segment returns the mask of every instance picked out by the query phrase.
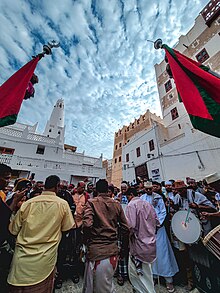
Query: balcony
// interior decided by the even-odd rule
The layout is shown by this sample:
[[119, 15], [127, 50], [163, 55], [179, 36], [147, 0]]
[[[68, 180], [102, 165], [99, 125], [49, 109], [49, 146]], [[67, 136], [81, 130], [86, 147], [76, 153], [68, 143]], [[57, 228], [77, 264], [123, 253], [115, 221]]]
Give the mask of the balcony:
[[211, 0], [205, 7], [201, 12], [202, 15], [208, 27], [209, 26], [210, 26], [215, 19], [220, 15], [220, 1], [218, 0]]
[[13, 155], [1, 154], [0, 155], [0, 163], [3, 164], [10, 165]]
[[14, 127], [6, 126], [8, 127], [4, 127], [0, 128], [0, 134], [1, 134], [18, 138], [28, 139], [29, 140], [41, 143], [46, 143], [55, 145], [57, 142], [55, 138], [46, 137], [46, 136], [40, 134], [32, 133], [28, 133], [30, 132], [25, 133], [25, 130], [21, 130], [13, 128]]

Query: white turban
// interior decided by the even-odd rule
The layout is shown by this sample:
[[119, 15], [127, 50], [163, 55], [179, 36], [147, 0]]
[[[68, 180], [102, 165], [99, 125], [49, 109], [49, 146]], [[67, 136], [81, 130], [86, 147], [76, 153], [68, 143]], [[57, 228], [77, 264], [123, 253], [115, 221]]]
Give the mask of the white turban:
[[170, 181], [165, 181], [165, 185], [172, 185], [172, 182]]

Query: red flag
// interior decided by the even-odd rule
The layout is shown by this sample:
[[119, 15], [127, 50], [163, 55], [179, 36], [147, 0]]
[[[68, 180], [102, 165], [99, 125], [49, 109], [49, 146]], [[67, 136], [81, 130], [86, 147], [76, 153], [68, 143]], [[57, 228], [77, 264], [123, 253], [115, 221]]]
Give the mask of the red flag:
[[210, 73], [208, 68], [193, 60], [187, 57], [175, 50], [170, 48], [164, 44], [162, 47], [165, 51], [176, 86], [177, 91], [189, 115], [191, 121], [194, 128], [211, 135], [218, 137], [220, 137], [220, 78]]
[[201, 68], [201, 64], [183, 55], [179, 52], [175, 50], [173, 50], [180, 63], [184, 65], [185, 68], [192, 72], [192, 73], [196, 78], [198, 82], [212, 97], [216, 102], [220, 104], [220, 94], [219, 96], [220, 90], [220, 82], [219, 78], [211, 74], [207, 71]]
[[1, 105], [0, 110], [0, 127], [16, 123], [17, 116], [24, 98], [27, 87], [30, 80], [33, 74], [37, 64], [39, 60], [39, 57], [37, 57], [32, 60], [26, 64], [11, 76], [5, 83], [0, 86], [0, 101]]

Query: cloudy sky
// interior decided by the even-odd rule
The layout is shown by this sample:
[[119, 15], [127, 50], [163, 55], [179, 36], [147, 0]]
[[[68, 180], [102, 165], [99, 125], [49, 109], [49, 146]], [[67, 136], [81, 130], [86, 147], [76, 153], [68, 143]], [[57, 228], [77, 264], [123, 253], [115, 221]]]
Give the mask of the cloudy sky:
[[31, 56], [42, 51], [42, 45], [51, 40], [60, 40], [61, 48], [55, 49], [53, 55], [45, 58], [39, 62], [36, 73], [41, 81], [35, 87], [35, 98], [24, 102], [19, 115], [19, 122], [33, 124], [39, 122], [38, 131], [42, 132], [49, 117], [54, 104], [58, 98], [65, 98], [66, 143], [76, 145], [79, 151], [85, 150], [85, 154], [99, 156], [102, 152], [105, 158], [111, 158], [114, 136], [114, 132], [131, 121], [149, 108], [153, 112], [160, 114], [160, 109], [154, 71], [154, 64], [160, 62], [163, 57], [163, 52], [155, 51], [152, 44], [145, 40], [154, 40], [161, 37], [164, 42], [172, 46], [177, 42], [180, 35], [185, 33], [190, 29], [199, 13], [209, 0], [42, 0], [0, 0], [0, 22], [1, 26], [0, 43], [0, 85], [15, 71], [29, 60]]

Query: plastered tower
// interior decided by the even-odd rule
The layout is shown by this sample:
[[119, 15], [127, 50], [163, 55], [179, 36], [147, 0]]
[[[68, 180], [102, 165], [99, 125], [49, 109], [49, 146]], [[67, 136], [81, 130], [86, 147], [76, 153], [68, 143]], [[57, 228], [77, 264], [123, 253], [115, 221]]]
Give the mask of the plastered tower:
[[49, 120], [48, 121], [45, 128], [44, 133], [45, 136], [53, 138], [57, 138], [59, 142], [59, 144], [64, 144], [65, 127], [64, 124], [64, 100], [59, 98], [54, 106], [54, 107]]

